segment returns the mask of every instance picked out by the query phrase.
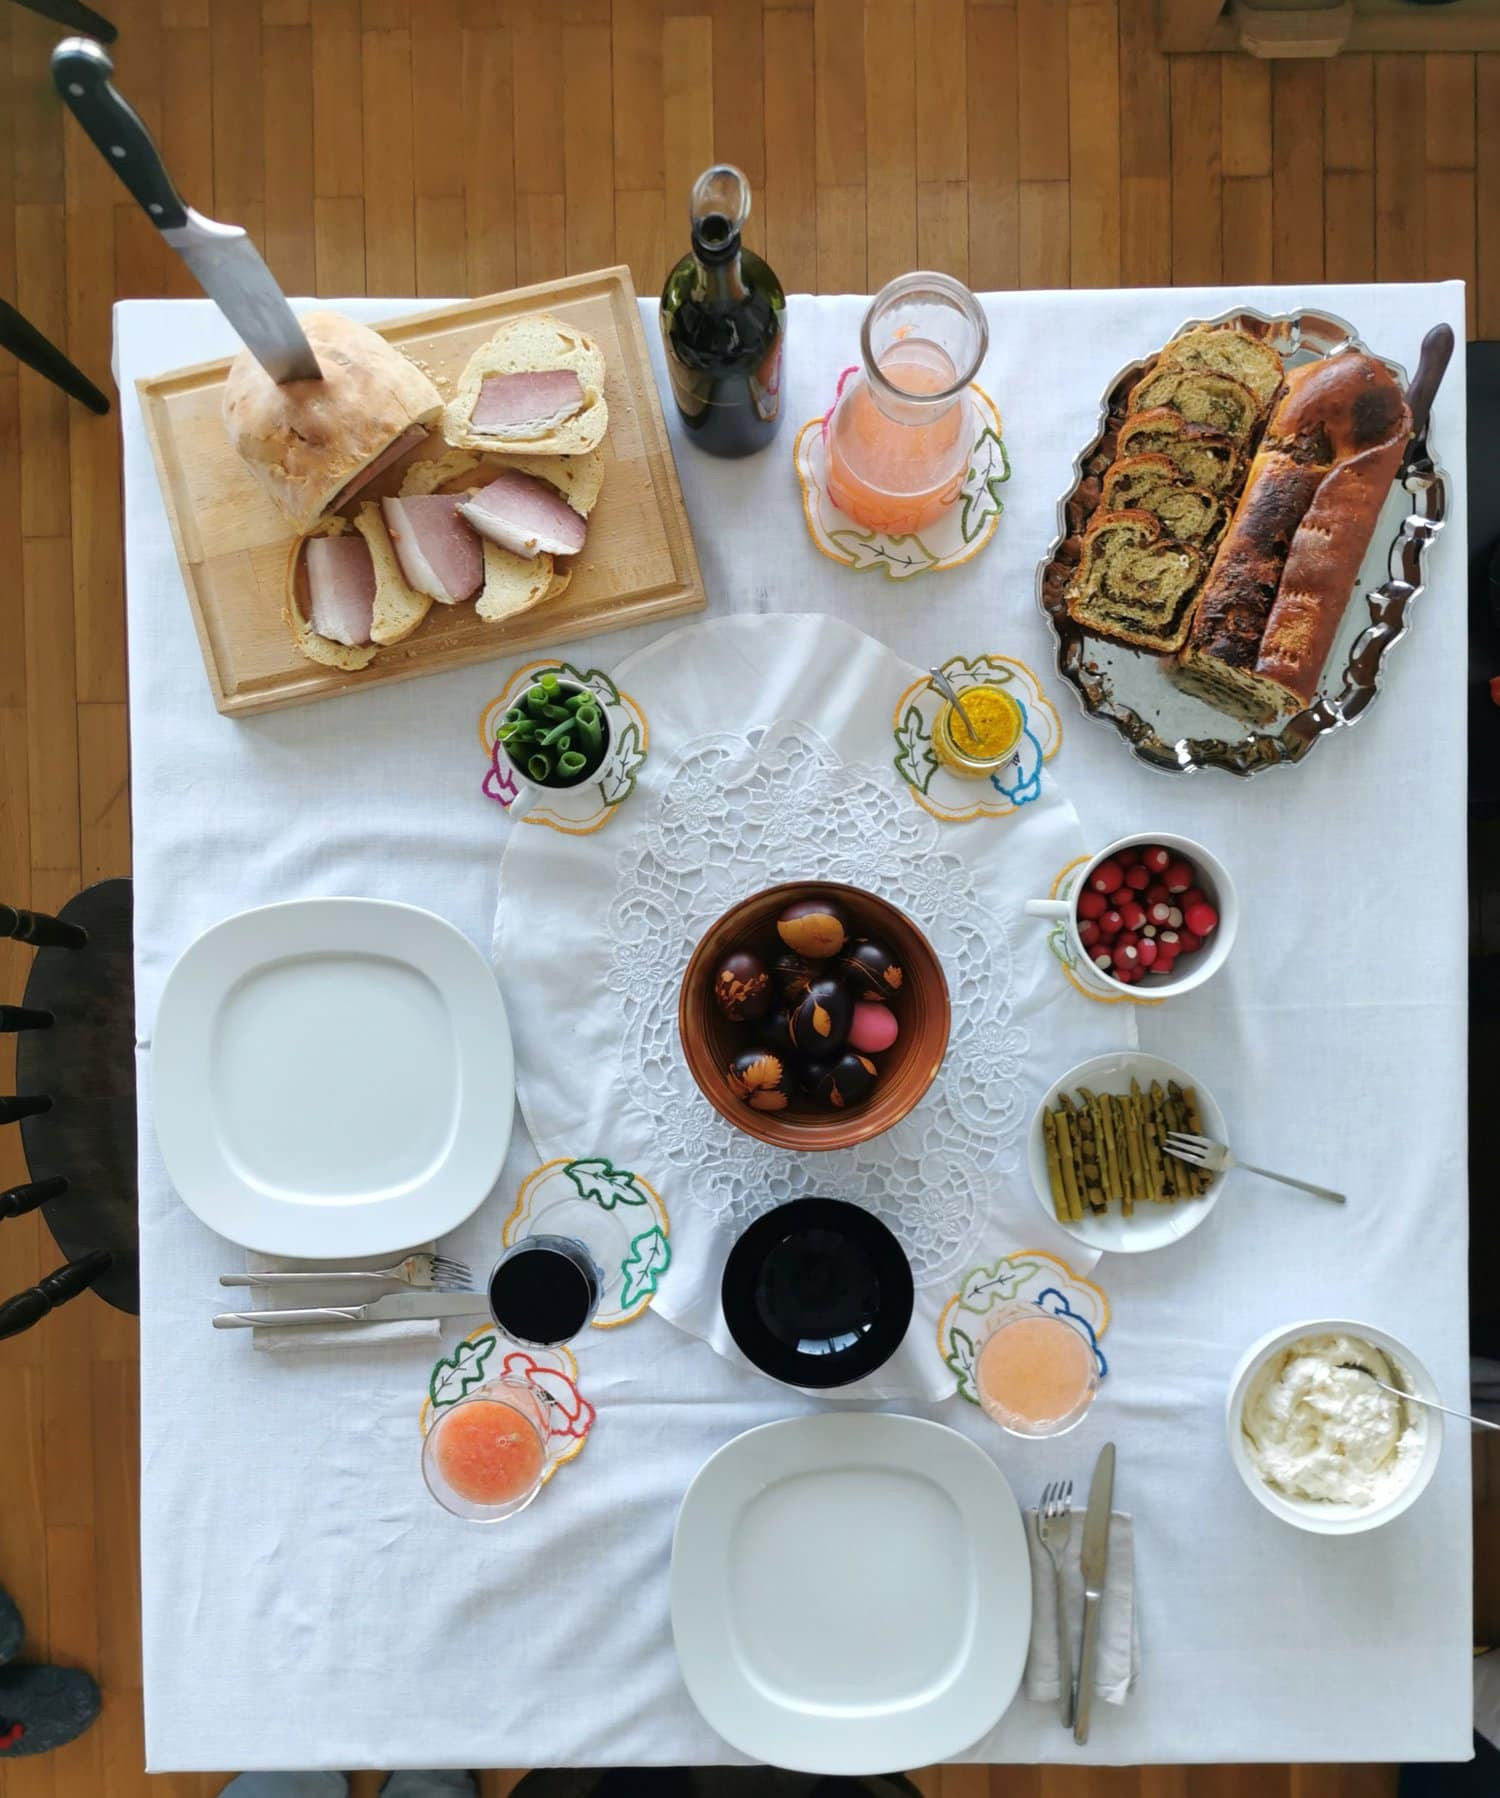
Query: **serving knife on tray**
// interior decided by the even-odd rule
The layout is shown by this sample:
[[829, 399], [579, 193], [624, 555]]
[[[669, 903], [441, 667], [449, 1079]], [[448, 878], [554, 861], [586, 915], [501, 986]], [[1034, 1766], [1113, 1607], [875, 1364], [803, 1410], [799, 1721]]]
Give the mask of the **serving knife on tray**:
[[1099, 1624], [1108, 1566], [1110, 1524], [1115, 1470], [1115, 1445], [1107, 1442], [1100, 1452], [1092, 1477], [1082, 1539], [1081, 1566], [1084, 1588], [1083, 1629], [1074, 1705], [1074, 1741], [1080, 1745], [1088, 1741], [1098, 1644]]
[[321, 371], [299, 323], [281, 289], [244, 229], [203, 217], [179, 197], [145, 124], [111, 84], [113, 65], [102, 45], [83, 36], [59, 42], [50, 61], [56, 90], [124, 185], [224, 314], [254, 356], [278, 385], [300, 379], [321, 379]]
[[218, 1314], [212, 1319], [214, 1329], [297, 1327], [315, 1325], [357, 1325], [402, 1320], [427, 1320], [456, 1315], [484, 1316], [488, 1311], [488, 1297], [482, 1292], [449, 1292], [423, 1291], [393, 1294], [354, 1305], [260, 1310]]

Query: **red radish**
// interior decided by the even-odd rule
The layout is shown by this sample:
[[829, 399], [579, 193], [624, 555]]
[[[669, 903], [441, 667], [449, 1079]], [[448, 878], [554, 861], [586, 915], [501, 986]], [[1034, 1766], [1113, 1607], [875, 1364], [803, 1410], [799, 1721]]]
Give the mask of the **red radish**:
[[1194, 879], [1193, 870], [1186, 861], [1176, 861], [1164, 872], [1164, 882], [1170, 893], [1177, 894], [1185, 892], [1192, 886]]
[[1184, 929], [1178, 933], [1179, 942], [1179, 953], [1188, 954], [1194, 953], [1202, 947], [1202, 938], [1188, 930]]
[[1112, 937], [1117, 935], [1123, 927], [1123, 918], [1118, 910], [1112, 908], [1105, 911], [1098, 920], [1099, 928], [1104, 935]]
[[1133, 932], [1140, 930], [1147, 921], [1147, 915], [1144, 909], [1132, 899], [1120, 908], [1123, 921], [1126, 929]]
[[1109, 902], [1112, 907], [1122, 910], [1127, 906], [1134, 902], [1135, 896], [1131, 889], [1123, 885], [1109, 896]]
[[1216, 912], [1205, 902], [1201, 902], [1184, 908], [1184, 919], [1189, 931], [1200, 938], [1208, 935], [1215, 929], [1219, 920]]
[[1096, 892], [1111, 894], [1122, 885], [1123, 871], [1118, 862], [1110, 859], [1100, 864], [1090, 877], [1089, 884]]
[[1143, 892], [1150, 885], [1150, 873], [1142, 866], [1138, 865], [1130, 868], [1127, 872], [1125, 878], [1125, 885], [1136, 892]]
[[1157, 939], [1162, 951], [1173, 958], [1180, 952], [1181, 946], [1180, 934], [1176, 930], [1168, 929], [1159, 931]]
[[1164, 899], [1153, 901], [1147, 908], [1147, 917], [1152, 924], [1158, 926], [1166, 926], [1170, 924], [1171, 905]]
[[1114, 979], [1120, 984], [1129, 985], [1138, 981], [1140, 977], [1140, 969], [1135, 966], [1117, 967], [1112, 970]]
[[1167, 924], [1174, 929], [1180, 929], [1183, 923], [1183, 916], [1180, 906], [1171, 906], [1168, 911]]
[[1100, 941], [1100, 931], [1097, 922], [1089, 919], [1084, 919], [1077, 924], [1079, 940], [1086, 949], [1091, 948]]
[[1156, 960], [1152, 971], [1158, 975], [1164, 977], [1171, 976], [1175, 963], [1175, 957], [1163, 955], [1159, 953]]
[[1206, 896], [1199, 887], [1193, 886], [1181, 895], [1179, 902], [1185, 911], [1192, 906], [1206, 902]]
[[1150, 939], [1154, 939], [1157, 933], [1157, 925], [1148, 923], [1143, 925], [1141, 934], [1146, 938]]
[[1095, 920], [1107, 909], [1107, 901], [1104, 895], [1088, 889], [1078, 897], [1076, 909], [1080, 918]]
[[1171, 902], [1171, 896], [1165, 885], [1158, 881], [1154, 883], [1147, 889], [1145, 897], [1148, 905]]
[[1132, 970], [1139, 965], [1139, 945], [1133, 942], [1121, 944], [1117, 943], [1113, 953], [1113, 963], [1117, 973], [1126, 970]]
[[1100, 950], [1093, 954], [1091, 959], [1096, 967], [1106, 974], [1110, 972], [1112, 967], [1112, 958], [1108, 950]]
[[1171, 854], [1162, 846], [1148, 846], [1142, 851], [1141, 860], [1150, 872], [1157, 875], [1164, 874], [1171, 864]]
[[1159, 953], [1158, 944], [1154, 940], [1148, 939], [1141, 942], [1138, 947], [1138, 959], [1141, 966], [1146, 969], [1151, 969], [1157, 962]]
[[1135, 848], [1126, 848], [1115, 852], [1115, 859], [1124, 867], [1128, 869], [1138, 864], [1140, 860], [1139, 850]]

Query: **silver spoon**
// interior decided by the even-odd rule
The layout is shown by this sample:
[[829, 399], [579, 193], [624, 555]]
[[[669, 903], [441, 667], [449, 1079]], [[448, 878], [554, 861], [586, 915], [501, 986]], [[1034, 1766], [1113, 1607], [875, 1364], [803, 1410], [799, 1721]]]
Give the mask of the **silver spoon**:
[[1420, 1404], [1483, 1429], [1500, 1430], [1500, 1424], [1479, 1418], [1395, 1387], [1377, 1377], [1366, 1368], [1356, 1363], [1340, 1363], [1340, 1368], [1362, 1373], [1383, 1390], [1402, 1400]]
[[961, 718], [970, 737], [976, 744], [979, 740], [979, 735], [965, 709], [961, 698], [949, 679], [937, 665], [929, 667], [929, 674], [932, 682], [953, 707]]

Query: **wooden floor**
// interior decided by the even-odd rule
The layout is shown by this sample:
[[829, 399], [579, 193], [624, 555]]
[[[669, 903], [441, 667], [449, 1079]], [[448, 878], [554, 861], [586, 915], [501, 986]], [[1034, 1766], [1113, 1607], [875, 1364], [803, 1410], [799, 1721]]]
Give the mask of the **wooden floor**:
[[[980, 288], [1465, 277], [1478, 334], [1500, 336], [1500, 56], [1351, 56], [1326, 65], [1156, 54], [1150, 0], [844, 0], [760, 5], [757, 0], [117, 0], [117, 81], [158, 139], [184, 195], [207, 213], [247, 225], [292, 293], [474, 294], [622, 260], [649, 293], [679, 250], [690, 179], [715, 156], [740, 163], [756, 190], [749, 241], [764, 249], [790, 289], [867, 291], [912, 265], [941, 266]], [[90, 879], [129, 870], [126, 692], [116, 422], [94, 420], [0, 356], [0, 897], [47, 907]], [[135, 1328], [88, 1299], [0, 1349], [0, 1578], [25, 1609], [33, 1650], [95, 1669], [107, 1693], [102, 1724], [66, 1752], [0, 1769], [0, 1798], [217, 1792], [221, 1777], [143, 1777], [138, 1651]], [[0, 289], [107, 385], [111, 298], [197, 291], [51, 96], [45, 59], [59, 29], [0, 1]], [[1077, 1773], [954, 1769], [922, 1780], [940, 1798], [1062, 1798], [1131, 1793], [1146, 1798], [1356, 1798], [1395, 1790], [1388, 1770], [1255, 1768]], [[0, 1294], [28, 1284], [55, 1260], [39, 1223], [30, 1218], [0, 1226]], [[1500, 1636], [1497, 1568], [1482, 1563], [1481, 1626]], [[19, 995], [26, 957], [0, 944], [0, 1000]], [[22, 1178], [13, 1131], [0, 1131], [0, 1188]], [[1491, 1461], [1487, 1538], [1500, 1538], [1500, 1462]]]

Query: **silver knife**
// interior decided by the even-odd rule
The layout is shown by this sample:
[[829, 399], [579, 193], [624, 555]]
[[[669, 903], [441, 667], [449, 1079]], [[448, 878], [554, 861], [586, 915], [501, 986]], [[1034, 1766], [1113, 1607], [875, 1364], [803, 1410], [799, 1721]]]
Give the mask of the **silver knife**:
[[148, 130], [110, 83], [113, 66], [102, 45], [86, 37], [71, 37], [58, 44], [50, 59], [54, 85], [85, 131], [129, 191], [223, 313], [275, 383], [321, 378], [321, 371], [296, 316], [256, 248], [242, 228], [207, 219], [178, 196]]
[[1115, 1472], [1115, 1445], [1107, 1442], [1101, 1450], [1092, 1477], [1082, 1539], [1081, 1562], [1084, 1590], [1084, 1605], [1082, 1639], [1075, 1695], [1074, 1739], [1079, 1745], [1088, 1741], [1100, 1615], [1108, 1566], [1109, 1532]]
[[306, 1325], [355, 1325], [396, 1320], [431, 1319], [456, 1315], [484, 1316], [488, 1311], [487, 1295], [476, 1292], [422, 1292], [393, 1294], [355, 1305], [293, 1309], [269, 1309], [219, 1314], [212, 1319], [214, 1329], [295, 1327]]

